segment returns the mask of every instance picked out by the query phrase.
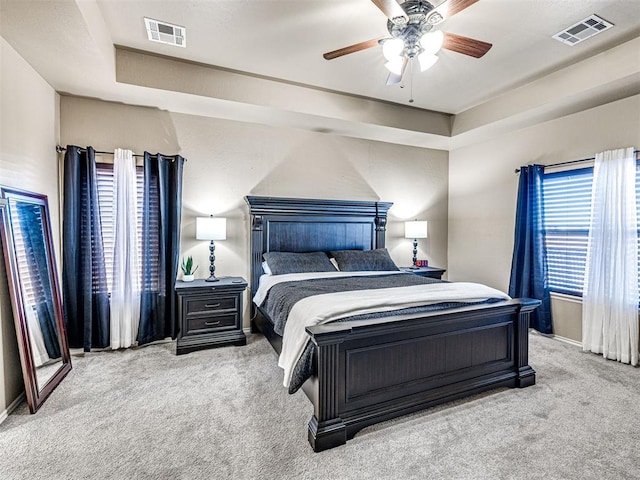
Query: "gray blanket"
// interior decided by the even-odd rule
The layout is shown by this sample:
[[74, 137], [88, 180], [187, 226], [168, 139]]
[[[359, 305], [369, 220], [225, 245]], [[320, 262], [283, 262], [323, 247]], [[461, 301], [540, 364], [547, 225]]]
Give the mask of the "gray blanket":
[[441, 282], [439, 280], [408, 274], [399, 274], [362, 276], [312, 279], [308, 280], [285, 282], [274, 285], [269, 291], [262, 307], [273, 323], [275, 332], [282, 337], [284, 329], [290, 311], [299, 300], [315, 295], [351, 291], [399, 287]]
[[[295, 304], [304, 298], [315, 295], [348, 291], [378, 289], [409, 286], [442, 282], [440, 280], [418, 276], [410, 273], [399, 274], [313, 279], [300, 281], [285, 282], [274, 285], [269, 291], [261, 307], [273, 324], [275, 332], [282, 336], [289, 313]], [[309, 341], [293, 372], [289, 388], [289, 393], [295, 393], [302, 385], [315, 371], [313, 351], [313, 343]], [[420, 313], [458, 307], [469, 303], [450, 302], [426, 306], [406, 308], [390, 311], [353, 316], [337, 320], [337, 322], [368, 319], [407, 314]]]

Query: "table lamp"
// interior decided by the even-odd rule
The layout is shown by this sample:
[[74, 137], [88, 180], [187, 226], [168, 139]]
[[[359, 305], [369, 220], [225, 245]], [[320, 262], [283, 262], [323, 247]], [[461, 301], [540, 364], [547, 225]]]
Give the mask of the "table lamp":
[[417, 238], [427, 238], [427, 221], [421, 221], [416, 220], [405, 222], [405, 238], [413, 238], [413, 263], [412, 268], [417, 268], [417, 244], [418, 246]]
[[208, 282], [214, 282], [220, 280], [215, 277], [215, 245], [214, 240], [226, 240], [226, 218], [220, 217], [215, 217], [212, 215], [209, 217], [196, 217], [196, 240], [210, 240], [210, 247], [209, 245], [210, 254], [209, 258], [210, 262], [210, 277], [205, 280]]

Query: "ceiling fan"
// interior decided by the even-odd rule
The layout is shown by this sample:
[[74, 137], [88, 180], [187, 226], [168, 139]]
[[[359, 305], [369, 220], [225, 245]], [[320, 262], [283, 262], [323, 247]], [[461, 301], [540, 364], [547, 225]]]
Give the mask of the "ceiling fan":
[[381, 45], [387, 62], [385, 66], [391, 72], [387, 81], [388, 85], [400, 83], [405, 70], [410, 60], [417, 58], [422, 72], [431, 67], [439, 58], [435, 55], [441, 48], [479, 58], [488, 52], [493, 44], [470, 38], [437, 30], [433, 31], [434, 26], [472, 5], [480, 0], [447, 0], [436, 9], [432, 4], [424, 0], [407, 0], [400, 4], [395, 0], [370, 0], [388, 17], [387, 28], [391, 37], [369, 40], [325, 53], [323, 57], [329, 60], [366, 49]]

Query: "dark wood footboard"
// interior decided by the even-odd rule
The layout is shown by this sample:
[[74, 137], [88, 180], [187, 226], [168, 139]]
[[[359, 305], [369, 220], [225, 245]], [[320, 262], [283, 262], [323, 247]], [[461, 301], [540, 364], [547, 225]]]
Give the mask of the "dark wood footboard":
[[308, 328], [308, 332], [317, 347], [318, 374], [304, 387], [314, 406], [314, 414], [309, 423], [308, 440], [316, 452], [342, 445], [364, 427], [438, 404], [499, 387], [526, 387], [535, 383], [535, 372], [528, 364], [528, 328], [530, 312], [540, 303], [536, 300], [513, 300], [491, 305], [460, 308], [433, 313], [421, 318], [355, 325], [333, 324]]
[[[313, 404], [314, 413], [308, 425], [308, 441], [316, 452], [342, 445], [364, 427], [436, 405], [499, 387], [525, 387], [535, 384], [535, 373], [528, 363], [528, 337], [529, 315], [539, 304], [539, 300], [518, 299], [496, 303], [433, 312], [419, 318], [336, 323], [307, 328], [315, 347], [317, 373], [303, 385], [302, 389]], [[259, 313], [253, 326], [263, 333], [278, 353], [281, 349], [281, 338], [274, 332], [270, 322]]]

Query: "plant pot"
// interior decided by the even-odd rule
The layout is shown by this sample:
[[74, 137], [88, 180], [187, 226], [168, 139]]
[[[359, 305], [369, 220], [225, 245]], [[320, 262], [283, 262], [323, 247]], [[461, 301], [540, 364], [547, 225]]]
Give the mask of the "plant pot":
[[195, 277], [194, 274], [190, 274], [192, 275], [183, 275], [183, 278], [182, 278], [184, 282], [190, 282], [194, 281]]

